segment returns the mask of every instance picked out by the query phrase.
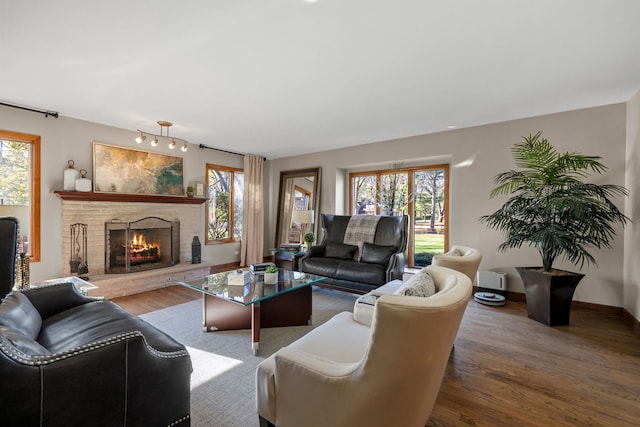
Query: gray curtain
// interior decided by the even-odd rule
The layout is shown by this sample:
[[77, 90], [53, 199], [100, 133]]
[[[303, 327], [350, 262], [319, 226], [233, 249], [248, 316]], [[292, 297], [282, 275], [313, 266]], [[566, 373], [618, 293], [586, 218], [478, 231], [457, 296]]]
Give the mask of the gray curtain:
[[264, 158], [251, 155], [244, 155], [244, 182], [243, 205], [243, 216], [240, 266], [245, 266], [263, 261], [264, 231], [264, 210], [263, 187], [263, 170]]

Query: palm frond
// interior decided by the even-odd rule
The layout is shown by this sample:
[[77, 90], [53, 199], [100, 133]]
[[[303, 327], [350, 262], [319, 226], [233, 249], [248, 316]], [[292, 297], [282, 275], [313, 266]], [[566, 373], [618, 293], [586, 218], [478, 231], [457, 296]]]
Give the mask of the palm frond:
[[622, 186], [609, 184], [601, 185], [582, 182], [593, 173], [602, 174], [608, 170], [600, 161], [600, 157], [571, 152], [559, 153], [540, 132], [525, 137], [511, 149], [518, 169], [500, 173], [495, 178], [496, 187], [490, 192], [490, 198], [508, 195], [508, 200], [493, 214], [481, 216], [480, 221], [492, 229], [503, 231], [506, 240], [499, 245], [500, 252], [527, 244], [534, 247], [540, 254], [545, 270], [550, 270], [555, 260], [559, 257], [581, 267], [585, 264], [596, 264], [595, 258], [588, 252], [592, 248], [609, 248], [616, 232], [612, 224], [619, 223], [625, 225], [629, 219], [618, 209], [612, 199], [629, 195], [628, 190]]

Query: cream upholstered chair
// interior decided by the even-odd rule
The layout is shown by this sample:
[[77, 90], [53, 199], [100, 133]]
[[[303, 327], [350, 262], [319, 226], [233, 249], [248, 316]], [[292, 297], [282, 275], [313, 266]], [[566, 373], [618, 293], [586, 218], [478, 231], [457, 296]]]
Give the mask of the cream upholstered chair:
[[437, 293], [429, 298], [391, 294], [381, 295], [376, 302], [371, 326], [358, 322], [350, 312], [343, 312], [288, 346], [281, 349], [258, 366], [256, 376], [257, 408], [261, 426], [296, 427], [330, 426], [335, 427], [370, 426], [424, 426], [428, 420], [438, 394], [449, 355], [472, 290], [471, 282], [466, 275], [447, 268], [432, 266], [429, 270], [436, 285]]
[[432, 265], [440, 266], [452, 269], [466, 274], [470, 279], [472, 283], [474, 283], [479, 265], [482, 258], [480, 251], [476, 249], [464, 246], [451, 245], [452, 246], [449, 252], [444, 254], [434, 256], [432, 260]]

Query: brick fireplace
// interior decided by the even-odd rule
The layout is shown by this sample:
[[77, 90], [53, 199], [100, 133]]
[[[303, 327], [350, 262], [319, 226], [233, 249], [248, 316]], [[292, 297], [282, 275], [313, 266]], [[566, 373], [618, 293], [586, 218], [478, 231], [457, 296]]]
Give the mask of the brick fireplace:
[[[204, 226], [203, 220], [204, 210], [202, 205], [206, 199], [197, 199], [175, 196], [155, 196], [68, 192], [54, 192], [62, 201], [63, 263], [62, 269], [64, 276], [70, 276], [71, 242], [70, 225], [77, 223], [87, 224], [87, 260], [90, 281], [95, 282], [104, 281], [119, 281], [133, 284], [116, 292], [101, 289], [100, 295], [110, 297], [130, 294], [150, 289], [148, 285], [142, 285], [137, 290], [133, 276], [156, 278], [151, 280], [159, 283], [157, 287], [166, 286], [168, 281], [174, 280], [172, 274], [177, 271], [190, 271], [198, 267], [204, 271], [210, 266], [206, 263], [191, 266], [191, 243], [195, 235], [200, 236]], [[161, 268], [156, 270], [123, 274], [106, 274], [106, 224], [112, 223], [129, 224], [148, 217], [153, 217], [171, 223], [179, 223], [179, 236], [175, 249], [180, 263], [172, 267]], [[124, 275], [128, 278], [120, 280]], [[147, 225], [143, 222], [142, 227]]]

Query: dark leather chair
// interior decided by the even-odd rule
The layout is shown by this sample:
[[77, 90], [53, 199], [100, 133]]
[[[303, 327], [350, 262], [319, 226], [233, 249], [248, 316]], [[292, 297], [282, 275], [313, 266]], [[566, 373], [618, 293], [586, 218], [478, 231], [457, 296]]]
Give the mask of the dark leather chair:
[[0, 217], [0, 300], [4, 298], [12, 289], [15, 283], [16, 271], [16, 266], [17, 248], [19, 232], [19, 224], [17, 219], [13, 217]]
[[190, 377], [192, 369], [190, 356], [185, 347], [167, 334], [109, 301], [86, 297], [77, 292], [72, 283], [59, 283], [13, 291], [0, 302], [0, 418], [1, 426], [94, 427], [109, 427], [190, 426]]

